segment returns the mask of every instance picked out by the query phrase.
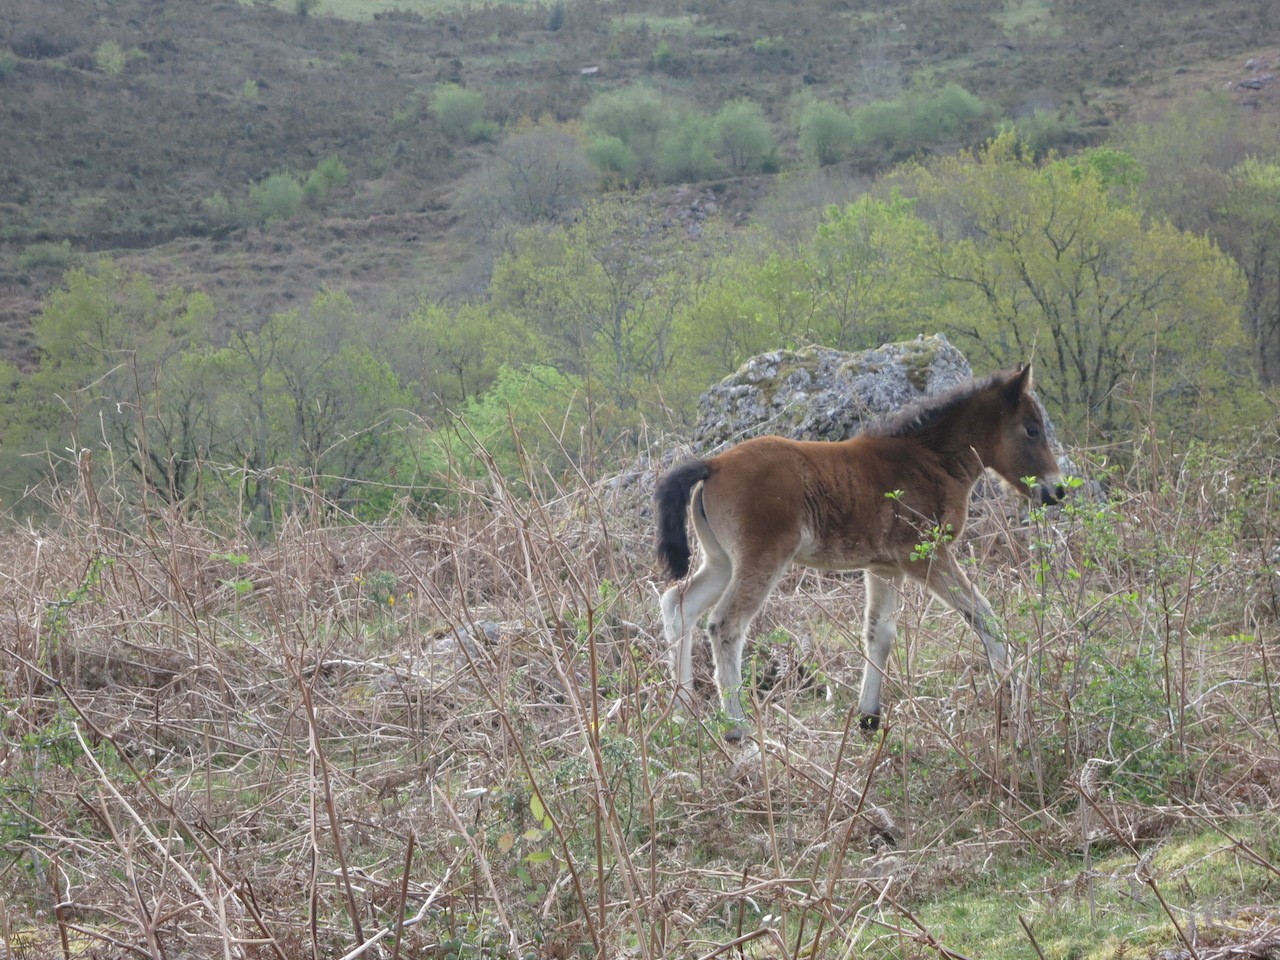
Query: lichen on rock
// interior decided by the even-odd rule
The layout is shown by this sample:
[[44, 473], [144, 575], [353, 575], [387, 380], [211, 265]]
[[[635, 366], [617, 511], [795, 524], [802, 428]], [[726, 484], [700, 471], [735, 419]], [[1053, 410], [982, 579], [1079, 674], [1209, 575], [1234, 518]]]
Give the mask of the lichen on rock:
[[852, 354], [819, 346], [771, 352], [754, 357], [703, 395], [699, 403], [700, 417], [692, 437], [692, 447], [704, 456], [756, 435], [773, 434], [808, 440], [844, 440], [857, 434], [867, 422], [959, 383], [973, 375], [967, 359], [939, 333]]

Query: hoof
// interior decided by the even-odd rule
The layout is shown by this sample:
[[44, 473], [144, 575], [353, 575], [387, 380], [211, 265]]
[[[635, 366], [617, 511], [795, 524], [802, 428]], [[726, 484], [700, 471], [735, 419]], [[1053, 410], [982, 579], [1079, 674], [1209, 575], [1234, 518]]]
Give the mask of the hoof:
[[879, 714], [865, 714], [860, 717], [859, 725], [862, 732], [868, 734], [875, 733], [879, 728], [880, 722], [880, 718]]

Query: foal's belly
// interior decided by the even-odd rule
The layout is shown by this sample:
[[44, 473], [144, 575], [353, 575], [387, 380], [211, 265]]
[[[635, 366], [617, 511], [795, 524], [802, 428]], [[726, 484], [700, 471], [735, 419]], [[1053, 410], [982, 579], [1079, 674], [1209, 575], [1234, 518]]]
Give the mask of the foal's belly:
[[890, 552], [862, 540], [827, 537], [818, 538], [806, 530], [802, 536], [800, 547], [793, 558], [793, 562], [816, 569], [831, 570], [851, 570], [884, 565], [897, 566], [898, 558]]

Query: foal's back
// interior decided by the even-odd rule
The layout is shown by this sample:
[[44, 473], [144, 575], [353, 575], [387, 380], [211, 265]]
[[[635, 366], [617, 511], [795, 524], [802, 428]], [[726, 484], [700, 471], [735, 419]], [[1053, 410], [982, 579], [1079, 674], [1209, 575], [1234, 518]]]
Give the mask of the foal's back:
[[861, 436], [841, 442], [797, 441], [771, 435], [746, 441], [708, 460], [710, 471], [702, 492], [702, 507], [712, 534], [731, 556], [754, 557], [787, 553], [796, 562], [815, 567], [845, 569], [900, 563], [920, 538], [920, 529], [949, 523], [958, 531], [964, 522], [968, 490], [947, 471], [937, 455], [909, 437]]

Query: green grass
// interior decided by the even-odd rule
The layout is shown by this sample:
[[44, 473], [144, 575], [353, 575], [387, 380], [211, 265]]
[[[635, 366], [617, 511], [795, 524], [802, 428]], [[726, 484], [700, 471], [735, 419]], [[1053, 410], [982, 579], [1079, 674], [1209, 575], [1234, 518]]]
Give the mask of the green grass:
[[722, 27], [703, 18], [699, 18], [693, 15], [665, 16], [640, 13], [629, 13], [611, 18], [610, 29], [614, 32], [646, 28], [653, 34], [713, 35], [722, 31]]
[[[946, 894], [912, 911], [923, 927], [941, 944], [963, 955], [998, 960], [1033, 957], [1033, 947], [1019, 918], [1025, 920], [1046, 956], [1082, 960], [1114, 960], [1125, 955], [1140, 956], [1178, 944], [1179, 936], [1151, 886], [1134, 876], [1139, 857], [1127, 849], [1112, 850], [1093, 864], [1094, 917], [1090, 915], [1088, 879], [1079, 857], [1050, 864], [1003, 857], [975, 863], [971, 878], [960, 876]], [[1221, 833], [1208, 831], [1168, 839], [1156, 852], [1149, 867], [1152, 880], [1185, 932], [1195, 913], [1197, 934], [1204, 943], [1226, 934], [1228, 927], [1247, 928], [1251, 925], [1243, 909], [1225, 905], [1273, 902], [1277, 877], [1234, 852]], [[857, 954], [863, 958], [898, 957], [896, 938], [870, 926]], [[1250, 826], [1246, 844], [1280, 825], [1273, 820]], [[1156, 847], [1148, 843], [1140, 850], [1145, 854]], [[1211, 905], [1224, 905], [1218, 912]]]
[[[321, 0], [309, 15], [315, 17], [329, 17], [357, 21], [372, 20], [375, 15], [391, 11], [399, 11], [429, 17], [483, 6], [478, 0]], [[273, 0], [277, 8], [293, 13], [296, 8], [295, 0]], [[519, 6], [529, 6], [529, 0], [497, 0], [498, 3]], [[252, 5], [246, 0], [239, 0], [244, 5]]]
[[1014, 37], [1020, 30], [1034, 36], [1055, 36], [1061, 33], [1060, 27], [1054, 23], [1050, 17], [1051, 3], [1047, 0], [1006, 0], [1003, 14], [997, 18], [1008, 36]]

